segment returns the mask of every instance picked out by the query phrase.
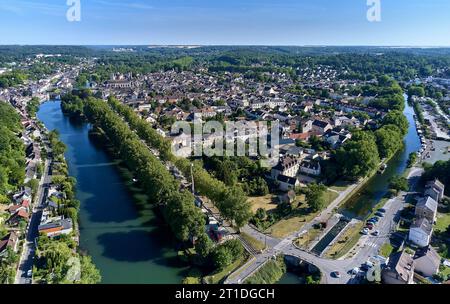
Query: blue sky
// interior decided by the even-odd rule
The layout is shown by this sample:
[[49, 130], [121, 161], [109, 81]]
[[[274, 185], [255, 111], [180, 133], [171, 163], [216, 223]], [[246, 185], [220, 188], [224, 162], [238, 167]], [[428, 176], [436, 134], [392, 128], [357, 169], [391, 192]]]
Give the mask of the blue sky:
[[0, 44], [85, 44], [89, 45], [100, 44], [114, 45], [123, 44], [191, 44], [214, 45], [396, 45], [419, 46], [450, 46], [450, 0], [381, 0], [381, 22], [368, 22], [366, 15], [368, 8], [366, 0], [107, 0], [81, 0], [81, 22], [67, 22], [66, 15], [68, 7], [65, 0], [0, 0]]

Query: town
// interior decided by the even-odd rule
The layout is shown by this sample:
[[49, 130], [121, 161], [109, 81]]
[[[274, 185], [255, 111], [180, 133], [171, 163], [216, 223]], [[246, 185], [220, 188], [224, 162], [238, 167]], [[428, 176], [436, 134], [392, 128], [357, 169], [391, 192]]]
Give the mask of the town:
[[[376, 72], [380, 65], [390, 65], [392, 60], [403, 60], [406, 67], [414, 64], [401, 52], [360, 54], [354, 49], [340, 49], [341, 54], [327, 53], [306, 63], [306, 57], [295, 55], [295, 49], [288, 57], [254, 48], [221, 49], [217, 55], [206, 47], [183, 49], [144, 64], [147, 52], [156, 52], [154, 48], [132, 48], [135, 57], [129, 59], [129, 49], [89, 50], [81, 47], [56, 53], [50, 46], [45, 52], [25, 55], [21, 61], [4, 61], [0, 76], [1, 121], [9, 136], [19, 138], [20, 143], [7, 138], [1, 169], [5, 165], [6, 181], [0, 193], [2, 213], [0, 251], [3, 283], [97, 283], [105, 279], [102, 269], [95, 269], [97, 258], [94, 247], [84, 253], [83, 232], [88, 229], [83, 185], [80, 162], [74, 167], [73, 145], [48, 126], [40, 111], [48, 105], [56, 105], [60, 117], [67, 123], [89, 125], [89, 138], [107, 152], [112, 162], [120, 163], [121, 179], [158, 214], [177, 241], [178, 259], [192, 268], [178, 283], [193, 284], [288, 283], [321, 284], [439, 284], [449, 281], [448, 239], [450, 211], [449, 206], [450, 105], [448, 56], [441, 62], [416, 71], [398, 69], [394, 75]], [[264, 162], [265, 157], [250, 149], [257, 132], [210, 132], [206, 126], [210, 121], [223, 126], [230, 122], [239, 122], [245, 126], [267, 122], [275, 127], [276, 141], [267, 140], [269, 151], [277, 151], [275, 164]], [[204, 150], [222, 147], [224, 143], [247, 148], [243, 154], [196, 155], [195, 146]], [[205, 126], [202, 138], [172, 127], [177, 122], [185, 122], [187, 126]], [[55, 270], [50, 267], [53, 251], [62, 252], [67, 270]], [[373, 71], [362, 70], [354, 62], [367, 59], [377, 65]], [[434, 61], [434, 55], [419, 54], [423, 60]], [[117, 57], [128, 60], [128, 65], [116, 64]], [[10, 154], [22, 146], [23, 154]], [[332, 64], [338, 57], [342, 64]], [[15, 165], [5, 160], [15, 158]]]

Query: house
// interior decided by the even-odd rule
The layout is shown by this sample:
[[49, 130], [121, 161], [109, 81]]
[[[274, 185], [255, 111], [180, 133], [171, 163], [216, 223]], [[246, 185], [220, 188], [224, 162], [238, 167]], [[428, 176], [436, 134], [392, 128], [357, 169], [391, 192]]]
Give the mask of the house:
[[7, 253], [8, 248], [11, 248], [15, 253], [17, 250], [18, 241], [18, 237], [15, 232], [11, 232], [0, 240], [0, 257], [4, 257]]
[[300, 166], [300, 172], [305, 173], [310, 175], [319, 176], [321, 173], [321, 166], [319, 162], [317, 161], [306, 161], [306, 160], [302, 162]]
[[299, 170], [300, 166], [300, 162], [297, 158], [289, 156], [282, 158], [276, 166], [272, 168], [271, 173], [271, 177], [276, 180], [279, 175], [284, 175], [290, 177], [295, 177], [297, 174]]
[[382, 270], [382, 279], [383, 283], [388, 284], [413, 284], [414, 272], [414, 261], [411, 255], [404, 250], [403, 251], [392, 254], [389, 258], [387, 265], [387, 267]]
[[329, 143], [332, 149], [337, 149], [344, 144], [347, 140], [351, 139], [352, 136], [350, 132], [343, 130], [342, 130], [338, 132], [333, 130], [328, 130], [323, 136], [327, 143]]
[[434, 223], [436, 220], [438, 204], [436, 200], [429, 196], [424, 197], [426, 198], [421, 198], [416, 205], [415, 210], [415, 219], [426, 218], [430, 223]]
[[332, 129], [333, 128], [331, 124], [329, 122], [318, 120], [314, 120], [314, 121], [312, 124], [312, 131], [315, 135], [320, 136], [326, 133], [327, 131]]
[[283, 175], [278, 175], [277, 177], [277, 181], [279, 184], [279, 188], [281, 191], [285, 191], [296, 190], [294, 189], [300, 186], [300, 182], [299, 181], [296, 177], [292, 177]]
[[296, 195], [296, 194], [294, 190], [291, 190], [286, 193], [278, 197], [280, 204], [286, 203], [290, 204], [294, 202]]
[[73, 224], [71, 219], [69, 219], [59, 218], [44, 224], [41, 224], [38, 228], [39, 233], [41, 233], [45, 234], [49, 237], [53, 237], [58, 236], [64, 234], [70, 234], [73, 230]]
[[429, 245], [431, 238], [433, 230], [432, 224], [425, 218], [421, 218], [419, 219], [415, 219], [411, 225], [408, 237], [410, 241], [420, 247], [425, 247]]
[[6, 222], [8, 224], [12, 226], [16, 226], [22, 221], [28, 221], [29, 217], [29, 213], [22, 209], [20, 209], [10, 217]]
[[429, 246], [417, 250], [414, 256], [415, 272], [425, 277], [431, 277], [439, 272], [439, 268], [441, 263], [441, 258], [437, 252], [430, 246]]
[[431, 181], [426, 184], [425, 196], [427, 196], [427, 195], [433, 198], [435, 201], [440, 202], [444, 196], [445, 188], [445, 186], [438, 180], [434, 180], [436, 181]]

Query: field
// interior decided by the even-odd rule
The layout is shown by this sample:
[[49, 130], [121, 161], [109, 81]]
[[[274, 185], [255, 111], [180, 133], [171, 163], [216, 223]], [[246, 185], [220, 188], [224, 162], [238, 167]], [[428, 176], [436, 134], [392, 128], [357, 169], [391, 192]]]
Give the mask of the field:
[[380, 250], [380, 255], [384, 257], [389, 257], [391, 253], [392, 253], [394, 248], [393, 247], [390, 243], [391, 242], [384, 243]]
[[[304, 196], [301, 196], [298, 200], [297, 208], [293, 212], [293, 216], [283, 219], [272, 225], [269, 229], [264, 232], [269, 233], [274, 237], [279, 238], [284, 238], [290, 234], [300, 230], [307, 222], [311, 221], [313, 218], [321, 212], [309, 213], [307, 203], [304, 202]], [[325, 204], [323, 208], [324, 209], [333, 201], [338, 197], [338, 193], [329, 190], [324, 194], [325, 200]]]
[[276, 196], [269, 194], [269, 195], [258, 197], [249, 197], [248, 201], [251, 205], [251, 209], [254, 214], [257, 210], [261, 208], [267, 211], [274, 210], [277, 206]]
[[240, 267], [245, 264], [248, 259], [248, 257], [247, 256], [243, 256], [243, 257], [237, 260], [233, 263], [227, 267], [220, 271], [215, 272], [212, 274], [204, 278], [205, 282], [209, 284], [218, 284], [223, 282], [229, 274], [230, 275], [234, 271]]
[[436, 231], [441, 231], [439, 232], [445, 231], [450, 224], [450, 213], [443, 214], [439, 213], [437, 218], [437, 222], [435, 227]]

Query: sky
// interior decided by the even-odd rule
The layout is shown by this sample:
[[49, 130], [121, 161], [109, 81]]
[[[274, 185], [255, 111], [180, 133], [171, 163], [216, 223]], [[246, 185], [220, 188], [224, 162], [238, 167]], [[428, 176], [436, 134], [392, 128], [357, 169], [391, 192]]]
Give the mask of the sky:
[[[369, 0], [381, 2], [381, 22], [368, 22], [367, 12], [370, 7], [367, 0], [0, 0], [0, 44], [109, 45], [306, 45], [361, 45], [396, 46], [450, 46], [450, 0]], [[70, 7], [67, 2], [81, 1], [81, 21], [69, 22], [66, 15]]]

